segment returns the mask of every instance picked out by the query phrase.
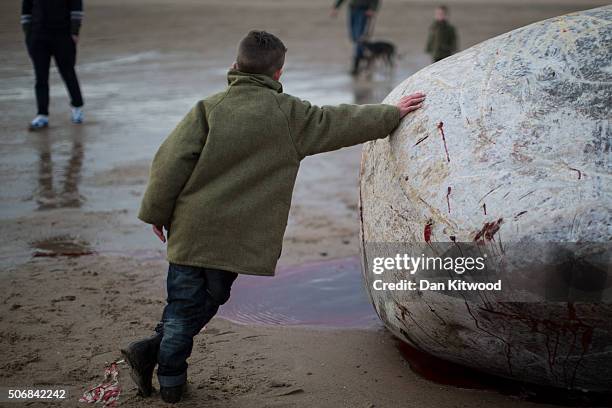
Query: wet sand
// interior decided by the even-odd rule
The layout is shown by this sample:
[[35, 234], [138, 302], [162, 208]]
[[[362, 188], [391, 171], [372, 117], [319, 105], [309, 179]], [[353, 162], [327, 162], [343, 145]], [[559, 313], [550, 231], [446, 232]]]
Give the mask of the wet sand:
[[[34, 114], [33, 79], [20, 30], [18, 1], [0, 3], [0, 40], [4, 62], [0, 68], [0, 108], [2, 115], [0, 162], [0, 281], [4, 289], [0, 304], [0, 386], [65, 385], [72, 388], [74, 397], [100, 380], [104, 363], [118, 358], [121, 344], [150, 332], [159, 317], [164, 301], [164, 248], [135, 216], [146, 181], [149, 163], [160, 142], [195, 101], [224, 87], [226, 69], [233, 60], [235, 44], [249, 28], [264, 28], [281, 35], [288, 48], [284, 90], [319, 104], [379, 102], [394, 85], [429, 62], [422, 52], [431, 12], [430, 3], [387, 0], [378, 18], [375, 37], [394, 40], [402, 57], [394, 78], [353, 81], [346, 73], [350, 54], [343, 13], [335, 21], [328, 17], [329, 1], [200, 1], [138, 0], [129, 2], [88, 0], [79, 53], [79, 73], [87, 106], [85, 126], [69, 124], [66, 93], [54, 69], [51, 78], [51, 128], [38, 134], [25, 131], [27, 124]], [[306, 159], [300, 170], [277, 280], [256, 282], [240, 278], [235, 291], [241, 298], [230, 302], [221, 314], [234, 322], [217, 317], [197, 339], [191, 360], [190, 391], [184, 406], [248, 407], [369, 407], [544, 406], [490, 391], [464, 389], [429, 382], [414, 374], [395, 346], [395, 342], [369, 310], [354, 258], [358, 253], [357, 182], [360, 149], [355, 147]], [[603, 1], [449, 2], [462, 49], [510, 29], [549, 17], [595, 6]], [[138, 398], [126, 372], [122, 370], [122, 406], [161, 406], [159, 399], [145, 400]], [[329, 289], [337, 290], [342, 303], [329, 302]], [[309, 302], [321, 308], [307, 311]], [[328, 270], [331, 281], [323, 279]]]

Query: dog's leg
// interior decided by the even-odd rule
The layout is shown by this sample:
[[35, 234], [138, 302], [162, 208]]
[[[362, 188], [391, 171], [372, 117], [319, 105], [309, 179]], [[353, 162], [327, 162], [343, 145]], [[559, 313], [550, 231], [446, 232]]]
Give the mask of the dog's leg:
[[370, 56], [367, 60], [366, 71], [366, 78], [369, 80], [371, 80], [375, 63], [375, 58], [374, 56]]

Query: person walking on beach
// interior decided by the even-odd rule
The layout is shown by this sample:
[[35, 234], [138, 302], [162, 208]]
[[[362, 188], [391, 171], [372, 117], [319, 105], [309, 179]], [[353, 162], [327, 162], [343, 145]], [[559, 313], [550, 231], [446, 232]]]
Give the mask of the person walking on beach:
[[84, 121], [83, 108], [83, 100], [77, 76], [75, 71], [76, 55], [76, 50], [83, 14], [82, 0], [22, 0], [22, 7], [21, 22], [25, 37], [26, 46], [34, 67], [35, 75], [35, 89], [37, 104], [37, 116], [30, 122], [30, 129], [34, 130], [44, 128], [49, 125], [49, 73], [52, 56], [69, 93], [71, 102], [71, 121], [77, 125]]
[[131, 376], [143, 397], [152, 393], [152, 376], [156, 364], [162, 399], [170, 404], [181, 400], [187, 379], [187, 360], [192, 351], [193, 339], [229, 299], [232, 285], [239, 274], [273, 276], [280, 254], [294, 186], [301, 161], [308, 156], [385, 137], [398, 126], [402, 117], [422, 106], [425, 95], [418, 92], [404, 97], [395, 105], [345, 105], [319, 107], [284, 93], [280, 79], [287, 49], [279, 38], [264, 31], [251, 31], [240, 41], [236, 61], [227, 77], [228, 85], [225, 90], [198, 102], [164, 141], [154, 157], [149, 180], [138, 215], [141, 220], [153, 226], [153, 231], [162, 242], [168, 241], [167, 303], [153, 336], [131, 343], [121, 352], [131, 368]]
[[448, 57], [457, 51], [457, 36], [455, 28], [448, 22], [448, 8], [442, 4], [435, 9], [435, 19], [429, 29], [429, 33], [426, 48], [426, 52], [430, 54], [434, 63]]
[[[350, 0], [349, 5], [349, 14], [348, 18], [349, 26], [349, 36], [354, 45], [352, 68], [350, 72], [354, 76], [359, 73], [359, 66], [363, 56], [363, 47], [361, 42], [371, 29], [370, 26], [379, 7], [379, 0]], [[332, 17], [336, 17], [340, 7], [345, 0], [336, 0], [331, 12]]]

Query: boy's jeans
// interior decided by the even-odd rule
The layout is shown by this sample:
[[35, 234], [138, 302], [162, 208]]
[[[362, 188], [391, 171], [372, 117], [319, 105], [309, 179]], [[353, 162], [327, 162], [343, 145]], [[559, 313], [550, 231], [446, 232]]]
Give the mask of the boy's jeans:
[[171, 387], [185, 384], [187, 376], [187, 358], [191, 355], [193, 344], [193, 339], [218, 311], [219, 306], [228, 301], [232, 284], [237, 277], [236, 273], [220, 270], [180, 265], [170, 263], [167, 280], [167, 304], [163, 312], [162, 321], [156, 326], [156, 332], [163, 334], [158, 357], [158, 377], [160, 385], [164, 387]]

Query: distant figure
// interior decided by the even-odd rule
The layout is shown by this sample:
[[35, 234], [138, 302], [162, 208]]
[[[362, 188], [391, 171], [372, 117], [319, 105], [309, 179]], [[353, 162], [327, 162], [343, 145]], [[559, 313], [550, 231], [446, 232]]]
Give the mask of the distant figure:
[[70, 96], [72, 109], [71, 116], [72, 122], [76, 124], [82, 123], [84, 118], [82, 107], [83, 101], [75, 70], [76, 56], [76, 46], [83, 16], [82, 0], [22, 0], [22, 9], [21, 22], [25, 37], [28, 52], [33, 63], [35, 74], [35, 88], [38, 112], [30, 124], [30, 129], [34, 130], [47, 127], [49, 123], [48, 113], [49, 99], [49, 74], [51, 57], [53, 57], [59, 72], [66, 85]]
[[[351, 74], [356, 76], [359, 72], [359, 66], [362, 59], [364, 50], [361, 42], [366, 34], [369, 26], [379, 6], [379, 0], [350, 0], [349, 7], [349, 36], [354, 45], [354, 53]], [[339, 8], [345, 0], [336, 0], [331, 12], [331, 17], [336, 17]]]
[[455, 28], [447, 21], [448, 13], [448, 8], [442, 4], [435, 9], [435, 20], [430, 27], [428, 39], [426, 48], [426, 52], [431, 55], [433, 62], [436, 62], [449, 56], [455, 53], [457, 49], [457, 37]]

